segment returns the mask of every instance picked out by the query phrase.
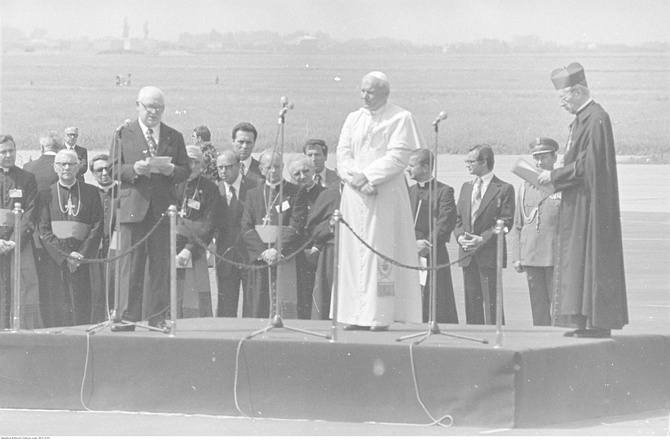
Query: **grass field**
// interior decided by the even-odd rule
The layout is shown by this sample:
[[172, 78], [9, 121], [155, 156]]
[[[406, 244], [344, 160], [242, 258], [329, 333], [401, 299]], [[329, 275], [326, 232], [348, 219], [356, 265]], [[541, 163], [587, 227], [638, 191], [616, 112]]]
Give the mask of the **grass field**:
[[[566, 140], [571, 116], [560, 108], [550, 78], [550, 70], [577, 60], [585, 66], [593, 96], [609, 112], [613, 122], [618, 154], [647, 156], [653, 162], [670, 162], [670, 54], [583, 55], [547, 54], [469, 55], [443, 54], [371, 57], [352, 55], [218, 54], [214, 55], [128, 55], [4, 53], [2, 59], [0, 131], [12, 134], [22, 149], [39, 149], [38, 136], [48, 130], [62, 131], [65, 126], [75, 125], [80, 128], [80, 144], [90, 149], [106, 149], [115, 128], [125, 119], [137, 117], [134, 104], [139, 87], [154, 84], [165, 92], [167, 107], [163, 120], [188, 137], [195, 126], [205, 123], [213, 133], [213, 143], [218, 146], [228, 145], [233, 125], [244, 120], [254, 123], [259, 130], [258, 151], [274, 144], [277, 133], [277, 116], [282, 95], [296, 104], [286, 117], [285, 148], [294, 152], [305, 138], [322, 137], [334, 149], [346, 114], [360, 107], [358, 88], [361, 76], [371, 70], [383, 70], [389, 75], [392, 88], [391, 99], [414, 113], [429, 145], [434, 145], [435, 136], [430, 124], [441, 110], [450, 116], [440, 126], [439, 141], [440, 151], [464, 153], [473, 144], [484, 142], [493, 144], [498, 154], [524, 154], [530, 139], [541, 135], [555, 138], [562, 145]], [[131, 72], [132, 87], [115, 87], [115, 76]]]

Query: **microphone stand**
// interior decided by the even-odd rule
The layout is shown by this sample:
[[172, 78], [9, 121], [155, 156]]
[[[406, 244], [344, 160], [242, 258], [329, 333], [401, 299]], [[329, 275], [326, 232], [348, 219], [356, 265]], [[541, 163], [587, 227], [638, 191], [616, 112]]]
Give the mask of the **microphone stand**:
[[[281, 261], [276, 266], [276, 276], [274, 284], [272, 281], [272, 272], [271, 267], [268, 268], [270, 303], [270, 321], [267, 327], [257, 330], [245, 338], [250, 339], [260, 334], [268, 332], [276, 328], [284, 328], [292, 331], [319, 337], [330, 340], [331, 336], [307, 330], [284, 325], [281, 315], [281, 308], [279, 304], [278, 283], [283, 273]], [[283, 166], [282, 169], [282, 175], [280, 176], [279, 191], [279, 204], [276, 248], [278, 257], [281, 260], [283, 244], [283, 192]], [[292, 108], [292, 104], [282, 97], [282, 108], [280, 111], [278, 121], [278, 135], [281, 134], [281, 140], [279, 153], [283, 162], [284, 139], [285, 113]], [[274, 149], [276, 152], [277, 146], [276, 141]], [[269, 217], [270, 212], [265, 214]], [[269, 210], [274, 209], [269, 206]]]
[[[398, 342], [419, 337], [421, 338], [413, 343], [417, 345], [425, 341], [432, 335], [441, 335], [459, 339], [463, 339], [488, 344], [488, 340], [450, 333], [442, 332], [436, 320], [437, 277], [437, 270], [433, 270], [428, 272], [430, 277], [429, 292], [429, 317], [428, 328], [426, 331], [401, 337], [395, 340]], [[431, 171], [432, 179], [429, 184], [429, 235], [431, 243], [430, 252], [430, 262], [429, 266], [437, 266], [437, 246], [436, 220], [433, 214], [435, 193], [437, 186], [438, 133], [438, 128], [440, 120], [444, 119], [442, 113], [433, 123], [435, 134], [434, 153], [434, 163]]]

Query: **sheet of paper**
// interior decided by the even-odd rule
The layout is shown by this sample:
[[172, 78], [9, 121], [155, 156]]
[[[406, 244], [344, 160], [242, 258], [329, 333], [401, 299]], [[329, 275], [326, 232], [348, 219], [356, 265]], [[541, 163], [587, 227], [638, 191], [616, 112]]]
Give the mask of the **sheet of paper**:
[[146, 158], [147, 161], [150, 167], [150, 172], [155, 173], [159, 173], [159, 167], [171, 163], [172, 158], [169, 156], [157, 156], [151, 157]]
[[548, 194], [554, 194], [556, 191], [552, 185], [541, 185], [538, 181], [539, 171], [533, 166], [524, 159], [520, 158], [513, 166], [511, 170], [512, 173], [520, 177], [524, 180], [528, 182], [535, 187]]

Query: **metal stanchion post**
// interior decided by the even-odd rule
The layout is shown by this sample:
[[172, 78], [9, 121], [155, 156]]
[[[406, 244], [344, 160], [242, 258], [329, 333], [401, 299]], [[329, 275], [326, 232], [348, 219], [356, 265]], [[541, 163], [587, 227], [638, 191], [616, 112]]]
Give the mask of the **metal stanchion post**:
[[334, 234], [334, 251], [333, 255], [334, 259], [333, 266], [333, 276], [332, 295], [331, 302], [332, 306], [331, 310], [332, 318], [332, 336], [331, 341], [336, 342], [338, 338], [338, 284], [339, 262], [339, 241], [340, 221], [342, 217], [341, 213], [339, 209], [335, 209], [332, 216], [332, 220], [334, 224], [333, 230]]
[[496, 342], [495, 347], [498, 348], [502, 347], [503, 335], [502, 325], [503, 317], [503, 284], [502, 280], [503, 260], [503, 244], [505, 231], [504, 230], [504, 220], [497, 220], [496, 225], [494, 230], [497, 235], [497, 269], [496, 302]]
[[20, 203], [15, 203], [13, 211], [14, 217], [14, 240], [15, 244], [14, 253], [14, 267], [13, 276], [14, 280], [13, 287], [12, 312], [12, 322], [11, 331], [16, 332], [20, 331], [21, 310], [21, 288], [20, 284], [21, 276], [20, 253], [21, 245], [21, 223], [23, 211]]
[[177, 294], [176, 259], [176, 223], [177, 209], [175, 205], [170, 205], [168, 209], [170, 221], [170, 308], [170, 323], [169, 336], [176, 336], [177, 328]]

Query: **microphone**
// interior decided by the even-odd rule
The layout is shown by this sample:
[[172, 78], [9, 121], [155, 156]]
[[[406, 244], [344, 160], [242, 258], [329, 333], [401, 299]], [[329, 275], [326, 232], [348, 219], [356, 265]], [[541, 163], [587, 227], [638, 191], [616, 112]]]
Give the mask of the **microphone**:
[[117, 127], [115, 131], [116, 135], [120, 137], [123, 130], [124, 129], [128, 127], [132, 122], [132, 120], [130, 119], [126, 119], [123, 124], [122, 124], [118, 127]]
[[294, 104], [288, 100], [285, 96], [282, 96], [281, 99], [282, 107], [279, 113], [279, 117], [283, 117], [286, 113], [289, 110], [294, 108]]
[[445, 111], [441, 111], [435, 120], [432, 124], [432, 126], [437, 127], [437, 126], [440, 122], [441, 121], [447, 119], [447, 114]]

